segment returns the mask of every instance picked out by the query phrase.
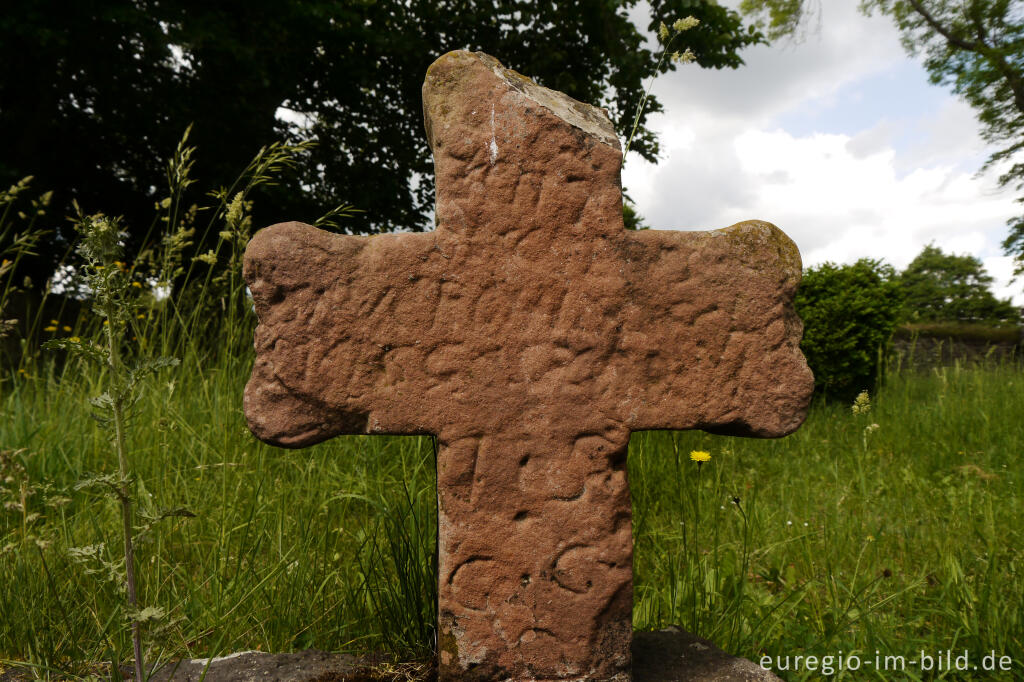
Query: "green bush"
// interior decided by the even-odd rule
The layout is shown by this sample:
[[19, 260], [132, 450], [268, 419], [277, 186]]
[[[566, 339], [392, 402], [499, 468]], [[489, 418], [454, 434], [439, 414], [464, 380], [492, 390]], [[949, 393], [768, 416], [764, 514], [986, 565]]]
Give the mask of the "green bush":
[[903, 302], [896, 272], [892, 267], [877, 260], [862, 259], [851, 265], [838, 265], [827, 263], [806, 270], [795, 300], [796, 309], [806, 326], [801, 347], [815, 376], [816, 391], [830, 397], [846, 399], [871, 386], [877, 374], [880, 350], [888, 344]]

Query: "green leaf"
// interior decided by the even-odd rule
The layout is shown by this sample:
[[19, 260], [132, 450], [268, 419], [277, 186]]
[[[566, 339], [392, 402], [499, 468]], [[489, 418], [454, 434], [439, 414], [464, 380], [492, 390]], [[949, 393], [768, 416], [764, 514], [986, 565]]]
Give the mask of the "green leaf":
[[148, 606], [141, 608], [133, 608], [129, 606], [125, 608], [124, 613], [126, 618], [130, 621], [142, 624], [154, 623], [163, 620], [167, 614], [166, 610], [160, 607], [152, 606]]

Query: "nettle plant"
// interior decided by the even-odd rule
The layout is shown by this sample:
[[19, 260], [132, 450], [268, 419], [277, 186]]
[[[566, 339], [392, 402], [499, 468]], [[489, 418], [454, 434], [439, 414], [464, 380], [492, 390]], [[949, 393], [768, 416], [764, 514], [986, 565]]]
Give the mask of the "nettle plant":
[[122, 234], [117, 220], [99, 214], [79, 217], [77, 227], [82, 239], [76, 251], [82, 256], [85, 281], [92, 298], [93, 312], [104, 320], [93, 339], [74, 337], [49, 340], [43, 348], [64, 350], [71, 356], [100, 366], [106, 390], [90, 399], [97, 422], [109, 433], [112, 451], [118, 461], [117, 473], [94, 475], [79, 481], [74, 488], [116, 499], [120, 507], [123, 530], [123, 553], [114, 559], [114, 553], [102, 544], [68, 549], [70, 558], [84, 565], [84, 572], [113, 583], [124, 596], [123, 613], [131, 629], [134, 657], [135, 679], [143, 681], [145, 668], [142, 650], [142, 627], [147, 626], [154, 630], [166, 625], [164, 609], [139, 604], [135, 554], [138, 541], [145, 537], [158, 522], [170, 517], [194, 516], [186, 509], [153, 509], [148, 504], [148, 497], [138, 503], [137, 482], [131, 467], [127, 442], [128, 418], [142, 394], [145, 379], [159, 370], [179, 364], [176, 359], [164, 357], [146, 358], [127, 363], [124, 352], [139, 305], [138, 284], [121, 262], [123, 255]]
[[[157, 525], [167, 519], [195, 516], [188, 508], [158, 508], [134, 472], [128, 436], [129, 426], [151, 377], [179, 364], [178, 353], [192, 366], [204, 352], [229, 352], [251, 341], [249, 326], [240, 323], [249, 309], [241, 273], [244, 250], [252, 231], [250, 192], [262, 184], [273, 184], [278, 175], [295, 165], [312, 143], [293, 145], [276, 143], [261, 149], [231, 187], [207, 191], [208, 205], [186, 204], [186, 189], [195, 182], [190, 176], [195, 148], [188, 145], [187, 130], [167, 168], [169, 196], [156, 203], [157, 217], [143, 247], [131, 263], [124, 262], [126, 235], [119, 220], [100, 213], [85, 216], [80, 210], [75, 223], [80, 239], [76, 251], [82, 260], [72, 270], [70, 289], [76, 297], [89, 301], [97, 321], [80, 324], [82, 335], [53, 338], [42, 345], [45, 349], [66, 351], [68, 361], [93, 364], [102, 392], [89, 399], [96, 420], [109, 436], [111, 453], [117, 459], [117, 472], [91, 475], [78, 482], [73, 489], [113, 501], [121, 508], [121, 550], [99, 543], [67, 549], [70, 560], [82, 564], [82, 573], [110, 586], [123, 597], [118, 607], [131, 631], [135, 680], [146, 679], [143, 639], [158, 640], [173, 632], [176, 622], [162, 606], [141, 604], [137, 552], [153, 536]], [[195, 255], [196, 222], [201, 214], [210, 216], [200, 238], [216, 233], [215, 248]], [[357, 211], [343, 203], [316, 220], [315, 225], [339, 229], [337, 221]], [[210, 332], [203, 317], [212, 311], [223, 312], [223, 323]], [[222, 346], [200, 351], [205, 332], [219, 335]], [[12, 500], [19, 492], [7, 485], [0, 492]], [[23, 536], [35, 538], [27, 524]], [[55, 325], [45, 331], [60, 332]]]

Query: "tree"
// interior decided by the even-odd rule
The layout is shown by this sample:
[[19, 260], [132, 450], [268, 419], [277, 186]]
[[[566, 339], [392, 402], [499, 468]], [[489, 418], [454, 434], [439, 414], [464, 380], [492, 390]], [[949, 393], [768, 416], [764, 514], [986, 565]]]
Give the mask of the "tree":
[[[1024, 13], [1016, 0], [964, 0], [957, 2], [942, 0], [861, 0], [860, 8], [865, 14], [877, 10], [891, 17], [901, 32], [902, 45], [910, 55], [922, 55], [931, 83], [949, 86], [975, 109], [986, 141], [1001, 148], [990, 156], [979, 172], [984, 172], [999, 162], [1010, 161], [1024, 148]], [[809, 0], [742, 0], [740, 10], [766, 28], [770, 39], [792, 36], [817, 5], [811, 5]], [[1008, 221], [1009, 233], [1003, 243], [1004, 252], [1015, 257], [1017, 274], [1024, 274], [1024, 218], [1024, 214]], [[1024, 188], [1024, 162], [1017, 161], [999, 177], [1000, 186], [1012, 186], [1019, 191]], [[1016, 201], [1024, 204], [1024, 195]]]
[[624, 197], [623, 200], [623, 217], [624, 227], [629, 230], [645, 230], [650, 229], [642, 215], [637, 212], [633, 204]]
[[877, 374], [880, 351], [888, 344], [896, 323], [902, 300], [897, 274], [892, 267], [875, 260], [862, 259], [851, 265], [838, 265], [827, 263], [806, 270], [795, 298], [795, 309], [805, 324], [801, 347], [815, 376], [816, 391], [830, 397], [850, 399], [860, 391], [871, 387]]
[[[366, 211], [350, 225], [353, 232], [428, 228], [433, 201], [432, 165], [422, 130], [420, 91], [426, 66], [446, 51], [458, 48], [484, 50], [544, 85], [607, 108], [620, 133], [628, 132], [646, 80], [657, 72], [657, 55], [643, 47], [643, 36], [626, 15], [638, 0], [577, 0], [556, 3], [515, 0], [254, 0], [202, 3], [179, 0], [94, 0], [74, 4], [49, 0], [10, 0], [0, 19], [0, 187], [33, 173], [37, 188], [55, 190], [54, 204], [65, 209], [74, 198], [85, 210], [124, 214], [132, 248], [137, 249], [150, 222], [152, 204], [165, 196], [162, 163], [191, 122], [199, 188], [227, 187], [257, 148], [277, 140], [318, 140], [294, 176], [265, 192], [256, 205], [256, 225], [296, 218], [310, 220], [344, 200]], [[742, 27], [739, 15], [710, 0], [651, 0], [651, 28], [692, 14], [702, 23], [681, 37], [677, 49], [690, 48], [703, 68], [739, 67], [739, 49], [764, 39], [756, 29]], [[631, 148], [653, 162], [659, 153], [656, 137], [643, 123], [662, 106], [649, 99]], [[63, 230], [49, 246], [39, 270], [45, 277], [67, 245]], [[282, 108], [293, 112], [287, 121], [276, 116]], [[676, 68], [672, 60], [664, 60], [660, 71]]]
[[928, 244], [901, 274], [899, 281], [904, 294], [904, 302], [901, 319], [908, 322], [979, 322], [992, 323], [1015, 322], [1019, 320], [1019, 313], [1010, 300], [998, 300], [989, 289], [993, 279], [986, 271], [980, 260], [974, 256], [946, 254], [933, 244]]

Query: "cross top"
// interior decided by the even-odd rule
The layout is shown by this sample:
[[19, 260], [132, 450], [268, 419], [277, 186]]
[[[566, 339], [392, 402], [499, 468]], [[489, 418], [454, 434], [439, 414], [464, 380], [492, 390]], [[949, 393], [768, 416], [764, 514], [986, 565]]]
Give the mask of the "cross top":
[[299, 448], [342, 433], [433, 434], [438, 437], [440, 675], [444, 679], [629, 679], [632, 595], [631, 507], [624, 463], [630, 432], [645, 429], [699, 429], [741, 435], [778, 438], [800, 426], [814, 383], [798, 346], [802, 327], [791, 306], [802, 268], [796, 246], [768, 222], [750, 221], [712, 232], [627, 231], [623, 228], [620, 179], [621, 150], [606, 112], [535, 84], [482, 53], [448, 52], [429, 68], [423, 88], [426, 133], [435, 159], [437, 229], [430, 233], [340, 237], [300, 223], [283, 223], [257, 232], [246, 251], [245, 273], [257, 310], [256, 363], [245, 393], [245, 412], [253, 432], [268, 443]]

